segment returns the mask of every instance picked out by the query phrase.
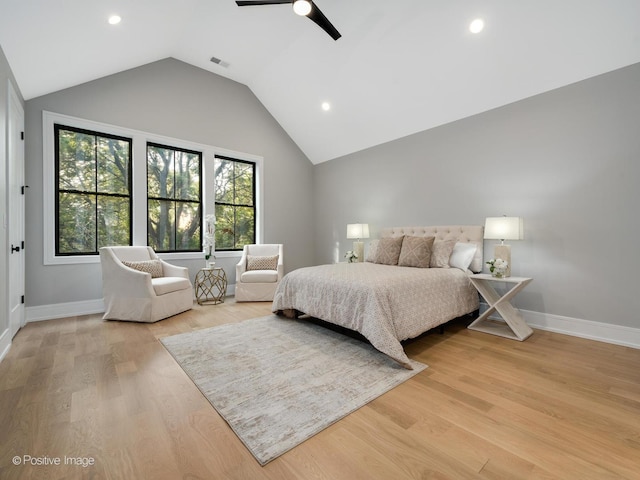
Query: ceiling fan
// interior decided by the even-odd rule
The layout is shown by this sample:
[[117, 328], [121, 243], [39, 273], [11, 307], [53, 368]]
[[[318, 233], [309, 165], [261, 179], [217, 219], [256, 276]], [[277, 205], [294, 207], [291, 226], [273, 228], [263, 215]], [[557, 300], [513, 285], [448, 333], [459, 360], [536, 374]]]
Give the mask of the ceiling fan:
[[338, 40], [342, 36], [337, 30], [320, 10], [313, 1], [309, 0], [259, 0], [253, 1], [249, 0], [245, 1], [240, 0], [236, 0], [236, 4], [239, 6], [277, 5], [278, 4], [292, 4], [295, 13], [302, 16], [306, 16], [313, 21], [330, 35], [334, 40]]

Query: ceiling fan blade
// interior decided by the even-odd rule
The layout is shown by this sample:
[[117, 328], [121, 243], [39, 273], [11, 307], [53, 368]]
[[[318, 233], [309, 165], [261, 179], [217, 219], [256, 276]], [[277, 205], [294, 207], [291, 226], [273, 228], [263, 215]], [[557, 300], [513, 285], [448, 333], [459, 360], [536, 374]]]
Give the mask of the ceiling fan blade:
[[239, 6], [249, 6], [266, 5], [287, 4], [291, 4], [293, 0], [266, 0], [248, 1], [236, 0], [236, 4]]
[[307, 16], [330, 35], [334, 40], [338, 40], [341, 36], [341, 35], [338, 31], [331, 23], [327, 18], [320, 10], [314, 2], [311, 2], [312, 8], [310, 12]]

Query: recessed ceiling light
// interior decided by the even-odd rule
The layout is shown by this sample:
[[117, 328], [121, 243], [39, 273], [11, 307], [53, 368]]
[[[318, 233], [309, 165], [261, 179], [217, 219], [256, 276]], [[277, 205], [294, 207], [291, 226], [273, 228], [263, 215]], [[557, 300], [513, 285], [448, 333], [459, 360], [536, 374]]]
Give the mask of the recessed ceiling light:
[[325, 111], [329, 111], [331, 108], [331, 106], [329, 102], [323, 102], [321, 106], [321, 108]]
[[114, 25], [115, 25], [121, 22], [121, 17], [117, 15], [111, 15], [108, 20], [109, 24]]
[[484, 27], [484, 21], [479, 18], [474, 20], [470, 23], [469, 28], [470, 32], [474, 33], [478, 33], [482, 31]]

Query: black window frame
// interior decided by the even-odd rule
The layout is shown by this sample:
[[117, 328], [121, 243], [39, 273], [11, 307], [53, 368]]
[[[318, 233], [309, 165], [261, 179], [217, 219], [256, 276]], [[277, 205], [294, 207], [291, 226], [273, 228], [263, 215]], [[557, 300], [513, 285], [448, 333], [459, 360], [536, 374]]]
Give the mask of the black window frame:
[[[198, 248], [188, 249], [176, 249], [170, 250], [156, 249], [155, 251], [159, 253], [185, 253], [202, 252], [203, 248], [203, 172], [204, 152], [185, 148], [172, 145], [168, 145], [147, 140], [145, 150], [145, 158], [147, 181], [146, 209], [147, 217], [147, 225], [146, 242], [149, 246], [149, 200], [169, 201], [198, 204], [200, 232], [200, 239]], [[199, 155], [199, 165], [198, 169], [199, 179], [199, 201], [181, 199], [169, 198], [153, 197], [149, 195], [148, 181], [149, 171], [149, 147], [155, 147], [192, 154]], [[174, 238], [174, 245], [177, 245], [177, 238]], [[174, 235], [177, 235], [177, 228], [175, 228]]]
[[[95, 256], [99, 255], [98, 238], [98, 197], [125, 198], [129, 198], [129, 240], [128, 245], [132, 245], [133, 235], [133, 188], [132, 179], [133, 157], [133, 138], [124, 136], [118, 135], [65, 125], [58, 123], [54, 123], [54, 157], [55, 187], [55, 224], [54, 228], [55, 234], [55, 256], [69, 257], [80, 256]], [[59, 136], [60, 130], [109, 139], [128, 142], [128, 154], [129, 154], [127, 187], [129, 195], [98, 192], [98, 184], [97, 180], [98, 162], [95, 162], [96, 186], [96, 190], [93, 192], [69, 189], [60, 189], [60, 141]], [[60, 193], [67, 193], [89, 195], [95, 195], [96, 199], [95, 206], [96, 210], [95, 214], [96, 222], [96, 250], [83, 252], [60, 252]]]
[[[217, 192], [214, 191], [214, 206], [216, 212], [217, 210], [217, 206], [222, 205], [234, 207], [251, 207], [253, 210], [253, 239], [249, 244], [256, 244], [257, 209], [256, 187], [257, 181], [257, 163], [253, 161], [240, 159], [222, 155], [214, 155], [214, 169], [215, 167], [215, 160], [220, 159], [244, 164], [251, 165], [252, 169], [252, 205], [230, 203], [224, 202], [218, 202], [216, 198], [215, 199]], [[219, 248], [216, 241], [216, 251], [225, 252], [231, 252], [242, 251], [244, 248]], [[234, 222], [234, 245], [238, 244], [236, 240], [237, 236], [235, 230], [235, 219]], [[214, 185], [216, 181], [214, 177]]]

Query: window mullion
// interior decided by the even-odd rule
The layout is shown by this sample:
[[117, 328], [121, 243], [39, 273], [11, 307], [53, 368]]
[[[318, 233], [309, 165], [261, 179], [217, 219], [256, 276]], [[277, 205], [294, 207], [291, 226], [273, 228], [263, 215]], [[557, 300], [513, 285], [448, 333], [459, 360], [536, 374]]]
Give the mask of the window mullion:
[[98, 137], [94, 135], [94, 198], [95, 232], [94, 243], [95, 241], [94, 249], [94, 253], [98, 252], [99, 239], [99, 235], [98, 198]]
[[236, 187], [237, 175], [237, 163], [234, 162], [233, 165], [233, 228], [233, 232], [234, 236], [233, 241], [233, 248], [236, 249], [238, 248], [237, 215], [237, 207], [236, 203], [237, 199], [237, 191]]

